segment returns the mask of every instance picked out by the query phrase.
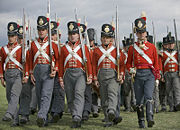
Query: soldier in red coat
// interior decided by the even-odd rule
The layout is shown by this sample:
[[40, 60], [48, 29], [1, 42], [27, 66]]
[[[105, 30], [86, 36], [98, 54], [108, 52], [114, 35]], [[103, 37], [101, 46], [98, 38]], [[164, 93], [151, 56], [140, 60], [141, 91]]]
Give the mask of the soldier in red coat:
[[166, 38], [168, 45], [168, 50], [164, 50], [163, 52], [162, 63], [162, 68], [165, 80], [166, 89], [167, 99], [168, 103], [170, 107], [170, 112], [177, 111], [175, 110], [180, 110], [180, 78], [178, 74], [179, 70], [178, 69], [178, 53], [175, 49], [175, 40], [173, 36], [171, 36], [171, 33], [169, 33]]
[[[68, 107], [69, 108], [72, 115], [73, 124], [72, 127], [73, 128], [81, 127], [81, 122], [85, 99], [84, 98], [84, 94], [86, 86], [86, 84], [91, 84], [92, 82], [92, 66], [90, 60], [90, 56], [88, 48], [85, 44], [80, 42], [83, 40], [79, 38], [81, 34], [79, 34], [80, 30], [79, 24], [73, 21], [72, 21], [67, 24], [68, 28], [68, 43], [61, 48], [61, 51], [59, 61], [59, 68], [60, 66], [59, 73], [59, 78], [61, 87], [64, 87], [66, 92]], [[87, 67], [85, 70], [85, 65], [84, 58], [82, 57], [86, 57], [87, 61]], [[82, 46], [84, 46], [84, 51], [82, 47]]]
[[148, 42], [146, 36], [147, 36], [146, 29], [146, 23], [144, 19], [140, 18], [139, 18], [135, 20], [135, 24], [136, 36], [138, 37], [137, 42], [130, 46], [128, 51], [127, 68], [129, 72], [134, 78], [134, 87], [136, 100], [137, 110], [138, 119], [139, 127], [141, 128], [145, 128], [144, 111], [144, 103], [145, 101], [146, 109], [146, 118], [148, 123], [148, 127], [152, 127], [154, 125], [153, 114], [153, 95], [155, 80], [161, 79], [160, 78], [159, 68], [158, 59], [158, 55], [156, 49], [154, 45]]
[[[54, 83], [54, 78], [58, 69], [58, 49], [57, 45], [53, 42], [51, 43], [49, 44], [48, 38], [47, 33], [48, 35], [48, 19], [44, 16], [39, 16], [37, 20], [37, 27], [39, 38], [31, 43], [30, 54], [30, 68], [31, 80], [36, 87], [36, 92], [38, 103], [38, 108], [39, 110], [37, 116], [37, 125], [40, 127], [47, 126], [48, 120], [47, 115], [48, 117], [48, 113], [50, 106], [53, 89]], [[50, 51], [51, 51], [53, 55], [51, 57], [50, 55]], [[50, 48], [50, 44], [52, 45], [52, 51]]]
[[95, 48], [93, 55], [93, 79], [95, 83], [96, 87], [100, 85], [100, 89], [101, 103], [105, 118], [105, 127], [108, 127], [112, 125], [114, 120], [116, 116], [117, 101], [118, 99], [117, 98], [119, 83], [123, 81], [124, 73], [124, 62], [125, 58], [122, 52], [120, 50], [120, 65], [119, 69], [120, 73], [119, 77], [120, 77], [119, 81], [117, 81], [117, 64], [118, 64], [116, 60], [117, 58], [117, 48], [113, 45], [114, 37], [114, 28], [109, 24], [104, 24], [102, 25], [101, 36], [101, 41], [102, 43], [100, 47]]
[[[19, 98], [21, 93], [22, 87], [22, 82], [25, 83], [27, 83], [29, 75], [28, 66], [25, 62], [23, 66], [22, 55], [22, 47], [18, 44], [17, 39], [17, 35], [18, 27], [17, 23], [13, 22], [9, 22], [11, 23], [8, 23], [8, 45], [2, 47], [0, 55], [1, 56], [0, 69], [0, 76], [1, 82], [4, 87], [6, 87], [6, 97], [8, 101], [8, 107], [6, 112], [2, 120], [5, 121], [10, 121], [14, 118], [16, 117], [18, 110], [17, 106], [19, 102]], [[27, 54], [26, 57], [24, 57], [27, 61], [28, 57]], [[14, 124], [14, 122], [13, 121], [13, 126], [19, 124]], [[6, 80], [6, 85], [5, 83]]]

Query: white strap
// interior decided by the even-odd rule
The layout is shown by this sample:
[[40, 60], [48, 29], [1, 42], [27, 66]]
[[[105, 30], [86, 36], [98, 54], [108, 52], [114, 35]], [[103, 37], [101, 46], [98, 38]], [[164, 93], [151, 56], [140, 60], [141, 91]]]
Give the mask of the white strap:
[[77, 59], [84, 65], [82, 58], [77, 54], [77, 52], [81, 47], [81, 45], [78, 45], [73, 51], [71, 48], [68, 44], [64, 46], [67, 48], [67, 49], [69, 53], [69, 54], [66, 58], [64, 64], [64, 68], [69, 60], [70, 59], [73, 57], [75, 57]]
[[102, 46], [99, 47], [100, 51], [104, 54], [99, 58], [98, 63], [98, 67], [104, 59], [106, 57], [110, 60], [116, 65], [117, 63], [116, 64], [116, 59], [109, 54], [116, 48], [113, 46], [106, 51]]
[[152, 60], [148, 57], [149, 56], [145, 54], [143, 50], [139, 48], [136, 44], [134, 44], [134, 48], [146, 61], [150, 64], [152, 64]]
[[6, 45], [4, 48], [5, 52], [7, 56], [5, 60], [4, 66], [4, 70], [5, 70], [6, 66], [10, 59], [15, 65], [16, 65], [22, 69], [23, 69], [23, 67], [14, 57], [13, 59], [13, 55], [17, 52], [16, 51], [21, 48], [21, 46], [20, 45], [16, 46], [10, 53]]
[[35, 62], [37, 58], [40, 54], [49, 61], [50, 61], [50, 57], [48, 56], [46, 52], [44, 52], [44, 49], [49, 45], [48, 42], [44, 43], [45, 44], [41, 47], [38, 41], [36, 41], [38, 40], [34, 41], [36, 46], [38, 50], [35, 55], [34, 58], [34, 62]]
[[164, 52], [168, 57], [164, 63], [164, 66], [166, 66], [166, 65], [170, 60], [171, 58], [177, 65], [178, 63], [174, 56], [175, 55], [177, 51], [174, 51], [171, 55], [169, 52], [165, 51]]

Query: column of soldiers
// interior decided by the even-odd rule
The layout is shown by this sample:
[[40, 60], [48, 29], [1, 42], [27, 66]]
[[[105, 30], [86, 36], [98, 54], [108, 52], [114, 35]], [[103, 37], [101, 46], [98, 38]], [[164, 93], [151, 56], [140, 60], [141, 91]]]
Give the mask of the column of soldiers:
[[[19, 122], [25, 124], [29, 121], [30, 109], [32, 94], [31, 92], [34, 85], [37, 98], [38, 110], [36, 123], [40, 127], [48, 126], [48, 122], [53, 123], [57, 123], [59, 119], [63, 116], [65, 102], [64, 99], [66, 94], [68, 107], [72, 116], [72, 128], [76, 128], [81, 127], [83, 121], [87, 121], [93, 107], [93, 117], [98, 117], [98, 109], [97, 98], [100, 97], [105, 122], [104, 127], [109, 127], [118, 124], [123, 120], [120, 114], [120, 95], [119, 90], [124, 82], [126, 110], [130, 111], [132, 106], [136, 106], [139, 128], [145, 128], [144, 109], [146, 105], [146, 119], [149, 127], [153, 127], [155, 123], [153, 116], [153, 92], [159, 81], [165, 84], [165, 90], [167, 97], [167, 102], [170, 107], [170, 111], [176, 111], [180, 110], [180, 87], [178, 72], [178, 54], [175, 48], [175, 38], [169, 34], [163, 40], [163, 49], [159, 57], [155, 46], [148, 41], [146, 27], [146, 21], [142, 18], [135, 19], [135, 30], [137, 38], [137, 42], [131, 37], [123, 41], [124, 45], [124, 50], [119, 49], [120, 55], [119, 63], [117, 60], [117, 48], [114, 44], [115, 36], [115, 28], [109, 24], [103, 24], [101, 30], [101, 46], [95, 46], [94, 41], [94, 29], [87, 30], [87, 26], [73, 21], [68, 22], [67, 26], [68, 30], [68, 40], [66, 44], [60, 43], [60, 37], [58, 29], [59, 23], [56, 21], [52, 21], [49, 27], [48, 20], [45, 16], [38, 16], [37, 23], [38, 38], [31, 42], [24, 52], [22, 48], [23, 40], [23, 27], [14, 22], [8, 23], [8, 45], [1, 48], [0, 55], [0, 76], [2, 85], [6, 87], [6, 97], [8, 101], [8, 108], [2, 120], [7, 121], [13, 120], [12, 126], [18, 126]], [[162, 105], [162, 110], [166, 110], [165, 96], [161, 99]], [[51, 29], [52, 38], [52, 42], [49, 44], [48, 29]], [[90, 45], [85, 44], [85, 38], [87, 34], [89, 37]], [[26, 61], [23, 65], [22, 54], [25, 53]], [[48, 121], [48, 112], [52, 117]], [[19, 120], [19, 115], [21, 115], [21, 119]], [[54, 54], [51, 57], [50, 53]]]

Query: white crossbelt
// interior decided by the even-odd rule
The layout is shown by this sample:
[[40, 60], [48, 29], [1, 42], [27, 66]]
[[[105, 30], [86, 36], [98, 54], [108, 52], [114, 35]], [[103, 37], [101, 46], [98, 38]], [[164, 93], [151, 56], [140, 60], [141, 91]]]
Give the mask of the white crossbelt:
[[18, 62], [14, 57], [13, 59], [13, 55], [17, 52], [16, 51], [21, 48], [21, 46], [20, 45], [16, 46], [10, 53], [6, 45], [4, 48], [5, 52], [7, 55], [6, 60], [5, 58], [4, 69], [5, 71], [6, 66], [10, 59], [15, 65], [16, 65], [22, 69], [23, 69], [23, 68], [22, 64]]
[[84, 65], [82, 58], [77, 54], [78, 51], [81, 47], [81, 45], [78, 45], [73, 51], [71, 48], [68, 44], [64, 46], [67, 48], [67, 49], [69, 53], [65, 60], [64, 64], [64, 68], [69, 60], [70, 59], [73, 57], [75, 57], [77, 59]]
[[124, 63], [125, 64], [126, 64], [128, 56], [127, 52], [123, 51], [123, 52], [126, 57]]
[[40, 54], [49, 61], [50, 61], [50, 59], [49, 55], [43, 50], [49, 45], [48, 42], [44, 43], [43, 46], [39, 46], [41, 45], [39, 43], [36, 39], [35, 44], [38, 50], [35, 55], [34, 58], [34, 62], [35, 62], [37, 58]]
[[116, 64], [116, 59], [113, 57], [112, 57], [110, 53], [116, 48], [113, 46], [106, 51], [102, 46], [99, 47], [100, 51], [104, 54], [99, 58], [98, 63], [98, 67], [105, 58], [106, 57], [110, 60], [116, 65], [117, 63]]
[[166, 66], [166, 65], [170, 60], [171, 58], [177, 65], [178, 63], [174, 56], [177, 52], [178, 51], [174, 51], [171, 55], [169, 52], [165, 51], [164, 52], [168, 57], [164, 63], [164, 66]]
[[152, 65], [152, 61], [149, 57], [149, 56], [145, 54], [143, 50], [139, 48], [135, 43], [134, 45], [134, 49], [145, 59], [148, 63]]

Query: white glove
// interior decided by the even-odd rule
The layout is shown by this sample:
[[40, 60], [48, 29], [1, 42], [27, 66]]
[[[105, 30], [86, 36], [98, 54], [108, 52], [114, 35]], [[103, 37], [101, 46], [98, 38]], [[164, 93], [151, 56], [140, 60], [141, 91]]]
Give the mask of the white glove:
[[136, 69], [134, 68], [130, 68], [130, 72], [128, 73], [132, 74], [136, 74]]
[[155, 86], [158, 87], [159, 83], [159, 80], [156, 80], [155, 82]]

